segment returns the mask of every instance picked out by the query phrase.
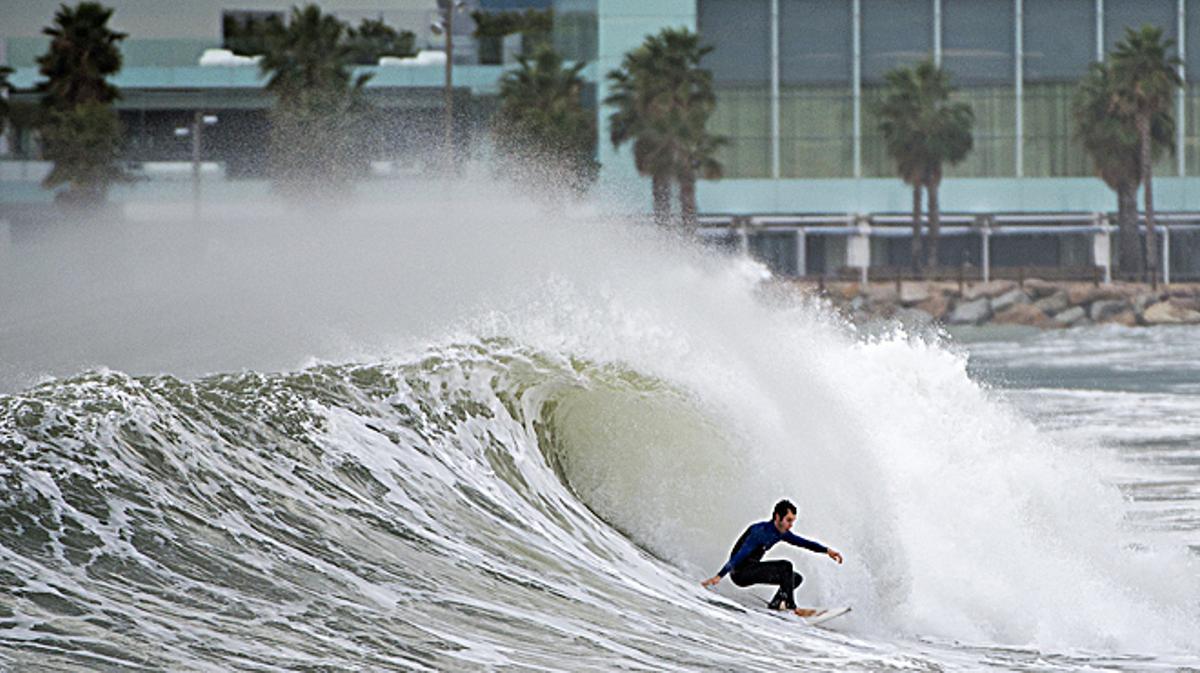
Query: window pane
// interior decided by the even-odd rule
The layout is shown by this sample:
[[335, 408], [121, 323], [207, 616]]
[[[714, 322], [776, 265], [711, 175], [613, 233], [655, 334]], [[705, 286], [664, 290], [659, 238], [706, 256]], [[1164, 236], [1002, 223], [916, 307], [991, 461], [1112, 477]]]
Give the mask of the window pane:
[[853, 99], [850, 87], [784, 87], [781, 91], [781, 173], [784, 178], [819, 177], [853, 177]]
[[597, 57], [598, 30], [596, 0], [556, 0], [554, 7], [553, 39], [555, 48], [568, 60], [594, 62]]
[[755, 84], [768, 82], [770, 78], [770, 8], [768, 0], [700, 0], [698, 7], [698, 27], [704, 44], [715, 48], [703, 61], [703, 66], [711, 71], [715, 82], [719, 84]]
[[1013, 81], [1015, 60], [1014, 7], [1012, 0], [951, 0], [943, 3], [943, 49], [942, 64], [953, 74], [955, 83], [961, 86], [997, 83]]
[[886, 72], [900, 65], [909, 65], [932, 56], [932, 3], [928, 0], [861, 0], [863, 61], [862, 74], [864, 82], [881, 82]]
[[723, 163], [726, 178], [770, 177], [770, 97], [768, 87], [737, 87], [723, 86], [716, 89], [717, 105], [708, 127], [713, 134], [726, 136], [729, 142], [718, 151], [718, 159]]
[[852, 12], [850, 3], [844, 0], [832, 2], [828, 0], [780, 0], [780, 74], [782, 83], [850, 84], [852, 75]]
[[1075, 127], [1071, 105], [1076, 86], [1075, 82], [1055, 83], [1029, 83], [1024, 86], [1024, 175], [1032, 177], [1091, 176], [1092, 172], [1090, 163], [1083, 148], [1074, 137]]
[[[1089, 64], [1095, 60], [1095, 0], [1023, 0], [1023, 23], [1024, 77], [1026, 81], [1052, 81], [1077, 80], [1086, 74]], [[1064, 27], [1069, 27], [1071, 39], [1064, 39]]]
[[[1177, 39], [1177, 0], [1106, 0], [1104, 4], [1104, 40], [1107, 52], [1111, 52], [1117, 43], [1124, 39], [1127, 28], [1138, 28], [1145, 24], [1149, 24], [1164, 30], [1165, 37], [1173, 40]], [[1173, 49], [1171, 53], [1178, 53]]]
[[1200, 0], [1186, 0], [1185, 10], [1186, 14], [1186, 23], [1185, 30], [1187, 45], [1185, 63], [1186, 77], [1188, 81], [1200, 81]]
[[960, 89], [952, 96], [952, 100], [968, 102], [976, 116], [973, 131], [973, 149], [963, 162], [955, 166], [946, 166], [946, 175], [956, 177], [1015, 177], [1015, 149], [1016, 145], [1015, 120], [1015, 89], [1011, 86], [996, 87], [976, 87]]
[[1190, 176], [1200, 175], [1200, 84], [1189, 83], [1186, 88], [1185, 109], [1185, 137], [1184, 146], [1186, 174]]
[[881, 104], [886, 93], [886, 87], [882, 85], [862, 86], [862, 174], [866, 177], [892, 177], [896, 174], [894, 164], [887, 154], [886, 144], [878, 128], [879, 118], [875, 113], [877, 106]]

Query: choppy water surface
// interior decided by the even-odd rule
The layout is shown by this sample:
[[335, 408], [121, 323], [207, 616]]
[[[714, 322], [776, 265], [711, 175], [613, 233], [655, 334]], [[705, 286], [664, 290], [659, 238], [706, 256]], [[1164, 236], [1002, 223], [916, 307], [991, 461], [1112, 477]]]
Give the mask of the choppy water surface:
[[1105, 476], [1130, 498], [1130, 517], [1141, 529], [1161, 531], [1169, 537], [1186, 540], [1200, 554], [1200, 328], [1183, 326], [1148, 329], [1109, 327], [1056, 331], [984, 331], [961, 335], [971, 354], [971, 365], [975, 377], [995, 383], [1005, 397], [1036, 422], [1050, 436], [1084, 450], [1108, 454], [1118, 465], [1117, 471]]
[[[194, 375], [198, 356], [122, 362], [118, 349], [108, 370], [84, 354], [72, 373], [0, 394], [0, 666], [13, 670], [462, 670], [504, 668], [564, 670], [829, 669], [872, 670], [1141, 670], [1200, 665], [1200, 486], [1200, 365], [1191, 352], [1198, 330], [1086, 330], [1046, 333], [967, 333], [944, 340], [861, 336], [809, 303], [786, 300], [760, 285], [761, 267], [648, 242], [619, 228], [538, 229], [534, 247], [512, 223], [500, 241], [463, 236], [482, 276], [493, 263], [509, 271], [507, 291], [454, 297], [488, 279], [408, 286], [426, 305], [455, 302], [457, 320], [383, 355], [332, 358], [284, 371], [223, 352], [214, 374]], [[854, 605], [854, 613], [820, 630], [761, 611], [757, 593], [724, 585], [713, 594], [697, 584], [720, 566], [734, 537], [782, 496], [800, 504], [799, 532], [843, 551], [845, 566], [799, 551], [776, 549], [806, 576], [801, 603]], [[33, 338], [71, 307], [37, 305], [41, 322], [0, 326], [8, 341], [36, 354]], [[58, 369], [69, 366], [74, 350], [65, 346], [41, 359]], [[43, 348], [58, 349], [73, 338], [63, 331]]]

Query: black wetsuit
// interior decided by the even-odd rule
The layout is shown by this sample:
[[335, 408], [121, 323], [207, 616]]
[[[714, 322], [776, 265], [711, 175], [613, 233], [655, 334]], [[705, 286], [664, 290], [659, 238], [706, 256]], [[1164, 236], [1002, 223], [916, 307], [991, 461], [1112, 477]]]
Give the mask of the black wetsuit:
[[718, 573], [721, 577], [728, 573], [735, 584], [742, 587], [758, 584], [769, 584], [779, 586], [778, 590], [771, 602], [772, 607], [783, 605], [789, 608], [795, 608], [793, 592], [803, 581], [803, 576], [793, 571], [791, 562], [786, 560], [762, 561], [762, 556], [780, 540], [819, 553], [827, 553], [828, 548], [821, 544], [790, 533], [780, 533], [772, 521], [765, 521], [749, 526], [739, 538], [731, 551], [730, 558]]

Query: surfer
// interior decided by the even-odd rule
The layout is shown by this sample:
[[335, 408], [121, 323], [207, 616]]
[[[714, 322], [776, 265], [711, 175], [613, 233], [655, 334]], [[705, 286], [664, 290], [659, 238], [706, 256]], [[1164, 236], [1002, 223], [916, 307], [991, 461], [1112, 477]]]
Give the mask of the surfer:
[[716, 575], [702, 582], [705, 587], [716, 586], [727, 573], [738, 587], [744, 587], [756, 584], [767, 584], [779, 586], [778, 591], [768, 604], [770, 608], [796, 610], [793, 592], [803, 581], [803, 576], [793, 571], [792, 562], [785, 560], [762, 561], [763, 555], [778, 542], [782, 541], [818, 553], [825, 554], [840, 564], [844, 561], [840, 553], [821, 544], [801, 537], [790, 532], [797, 517], [796, 506], [786, 499], [775, 504], [771, 521], [764, 521], [750, 525], [739, 538], [732, 549], [729, 559]]

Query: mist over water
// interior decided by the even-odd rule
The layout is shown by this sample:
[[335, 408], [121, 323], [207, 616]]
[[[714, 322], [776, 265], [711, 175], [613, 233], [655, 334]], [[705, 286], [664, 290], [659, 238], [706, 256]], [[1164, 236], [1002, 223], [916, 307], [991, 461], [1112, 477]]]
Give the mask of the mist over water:
[[[147, 666], [409, 666], [568, 665], [563, 650], [584, 668], [620, 662], [633, 667], [925, 667], [1147, 665], [1195, 662], [1200, 621], [1200, 579], [1189, 530], [1150, 531], [1139, 523], [1114, 476], [1125, 472], [1119, 456], [1061, 431], [968, 373], [968, 351], [944, 335], [863, 334], [770, 280], [760, 264], [699, 249], [637, 223], [604, 217], [605, 204], [568, 204], [522, 197], [481, 177], [452, 183], [401, 183], [386, 195], [301, 208], [278, 203], [214, 204], [198, 223], [170, 205], [131, 222], [52, 227], [6, 249], [0, 276], [0, 444], [7, 488], [0, 551], [13, 576], [1, 594], [0, 646], [16, 660], [40, 650], [76, 663], [130, 664], [93, 644], [115, 636]], [[801, 603], [855, 606], [832, 634], [763, 616], [751, 593], [724, 584], [715, 596], [696, 584], [720, 567], [738, 533], [782, 496], [799, 504], [797, 531], [845, 553], [845, 566], [799, 551], [776, 549], [805, 575]], [[139, 604], [131, 626], [109, 623], [126, 602]], [[59, 635], [38, 638], [39, 623]], [[170, 613], [186, 595], [185, 615]]]

